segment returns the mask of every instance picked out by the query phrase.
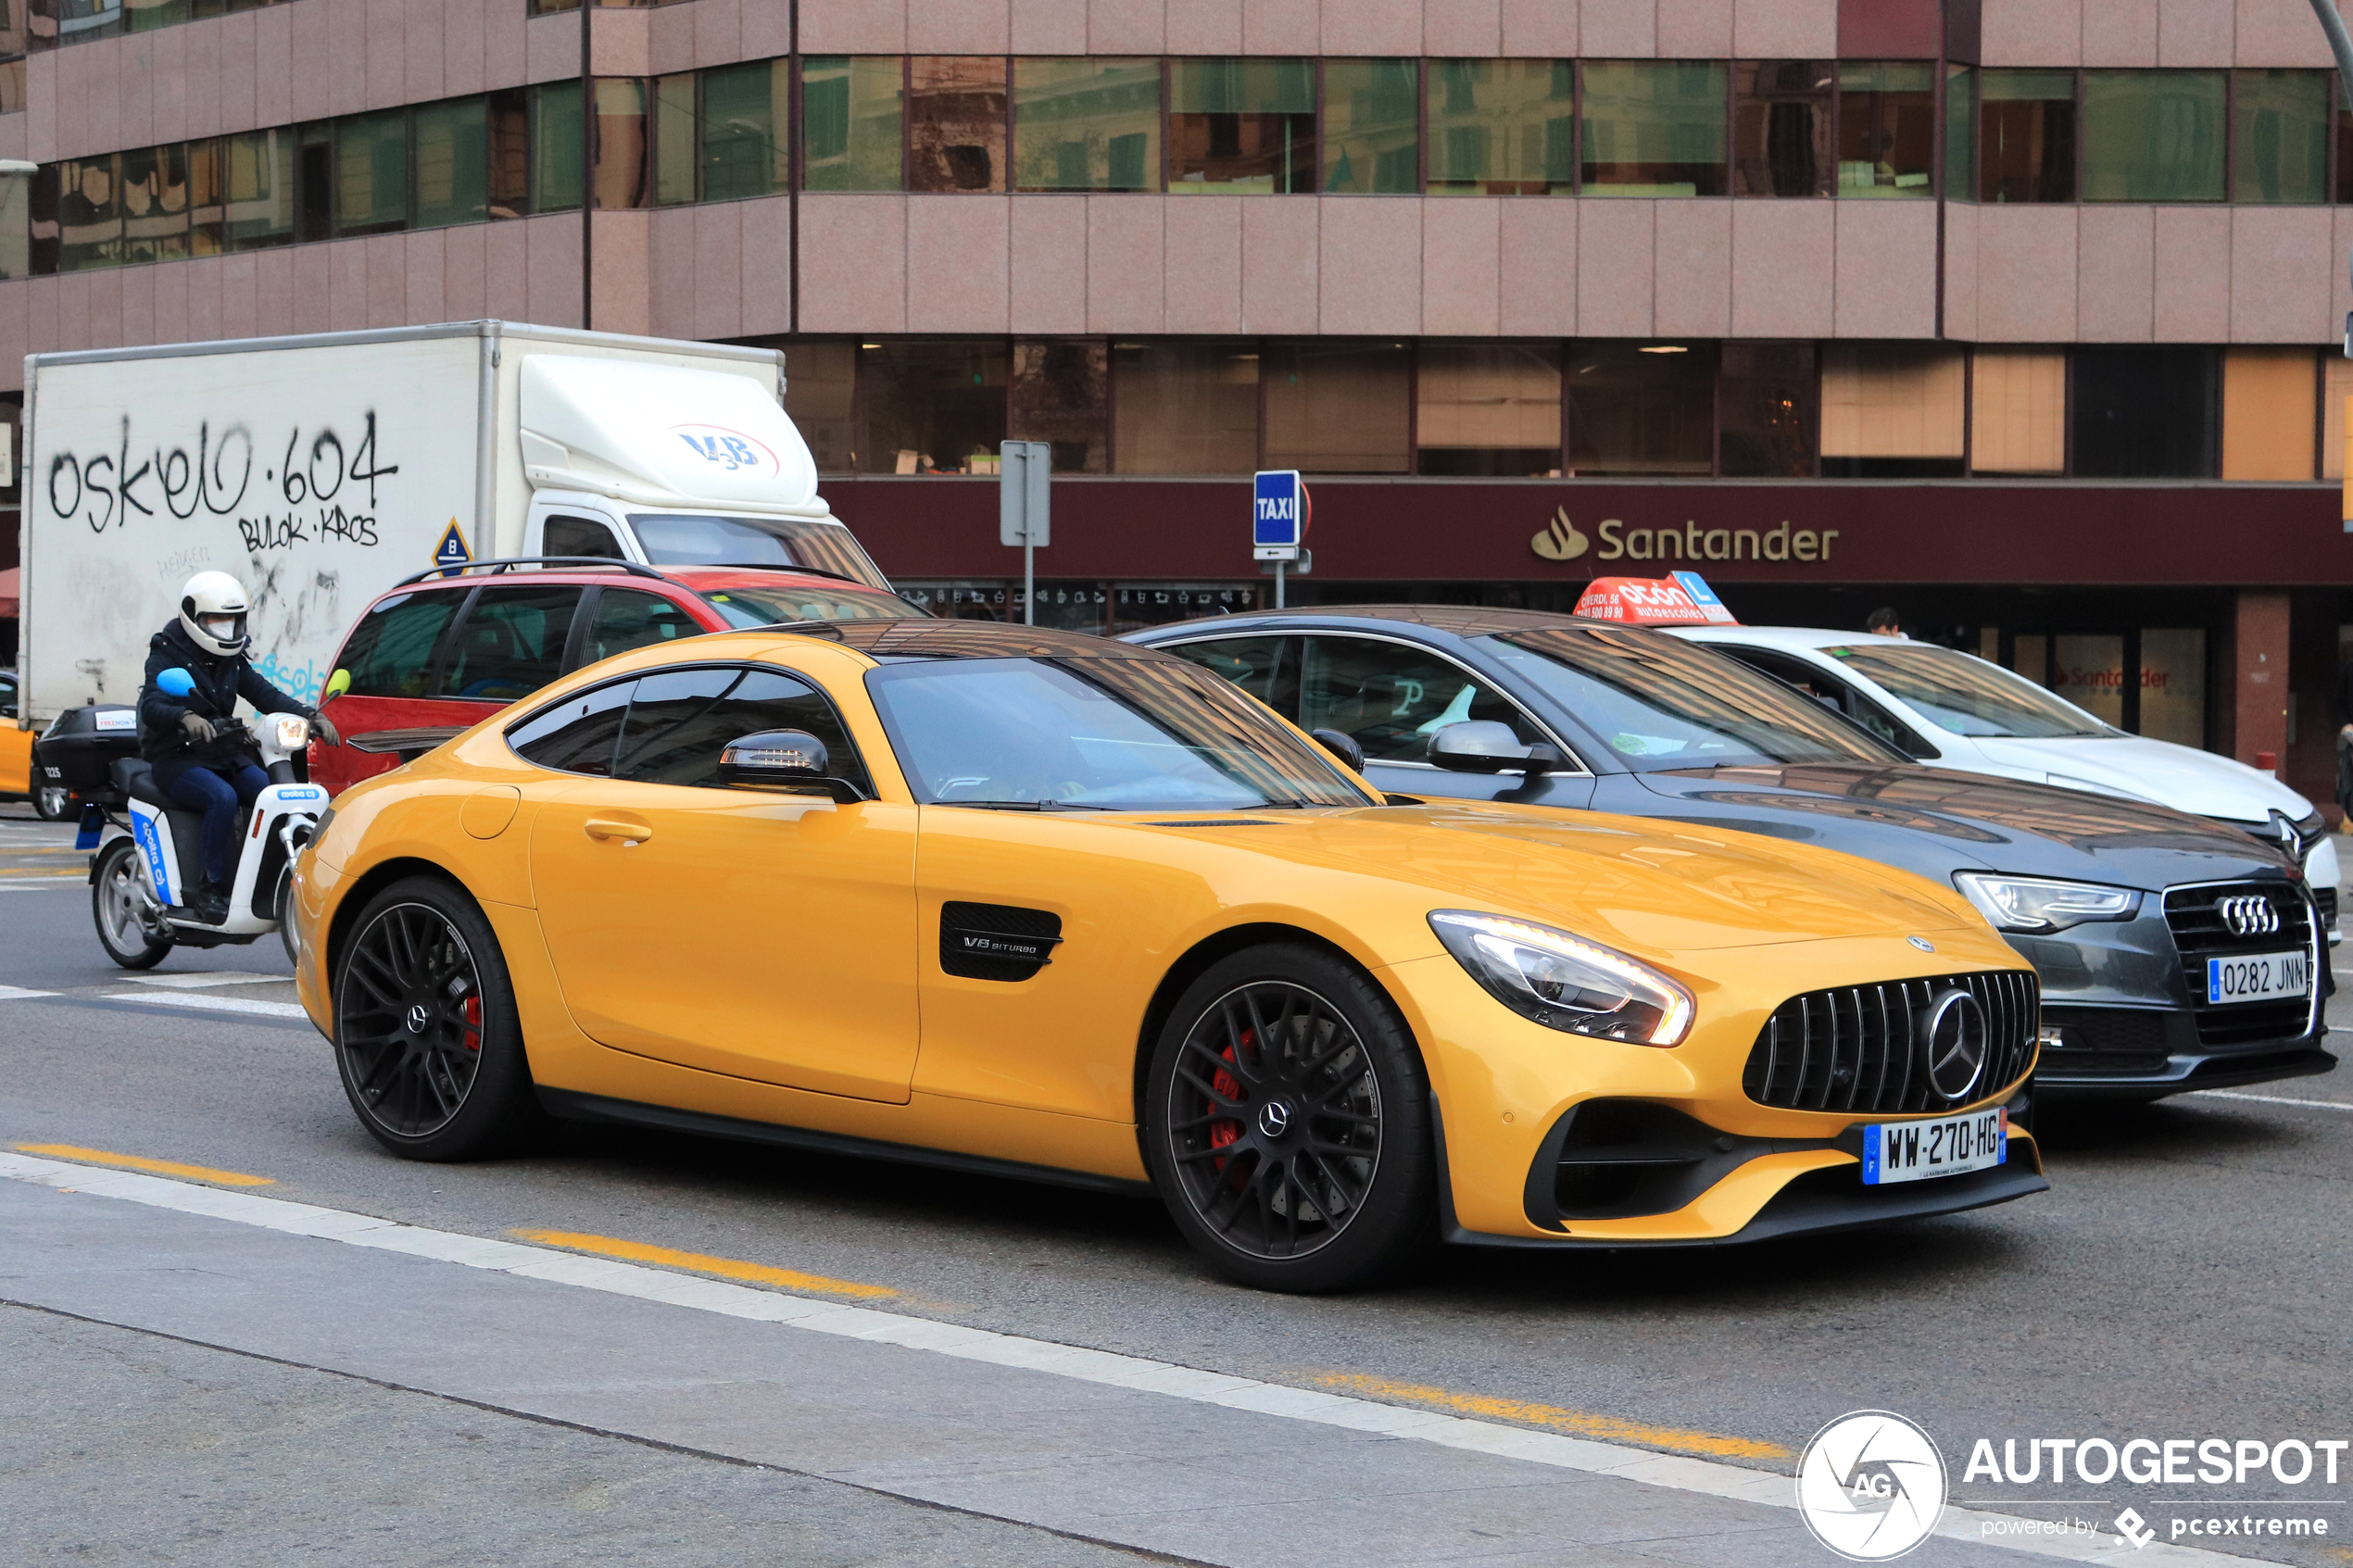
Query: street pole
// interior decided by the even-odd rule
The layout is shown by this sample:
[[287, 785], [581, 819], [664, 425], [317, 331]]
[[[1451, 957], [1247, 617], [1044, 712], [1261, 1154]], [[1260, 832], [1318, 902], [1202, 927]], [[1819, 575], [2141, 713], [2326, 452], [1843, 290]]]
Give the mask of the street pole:
[[1278, 611], [1286, 608], [1286, 581], [1285, 576], [1286, 563], [1278, 560], [1274, 565], [1275, 591], [1275, 607]]

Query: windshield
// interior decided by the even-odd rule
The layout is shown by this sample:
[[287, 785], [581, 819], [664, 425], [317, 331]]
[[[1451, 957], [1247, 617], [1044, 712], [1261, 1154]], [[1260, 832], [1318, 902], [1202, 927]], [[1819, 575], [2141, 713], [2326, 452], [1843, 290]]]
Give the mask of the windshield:
[[803, 621], [926, 619], [925, 612], [894, 595], [843, 586], [837, 588], [808, 585], [779, 585], [752, 588], [734, 587], [706, 592], [700, 596], [735, 629]]
[[1374, 803], [1333, 765], [1227, 683], [1172, 659], [1016, 658], [925, 661], [887, 666], [868, 673], [868, 685], [913, 788], [925, 803], [1044, 809], [1244, 809], [1280, 806], [1363, 806]]
[[2096, 719], [2018, 675], [1974, 656], [1933, 646], [1896, 646], [1864, 644], [1823, 650], [1913, 708], [1927, 721], [1960, 735], [2019, 738], [2103, 735], [2115, 733]]
[[1632, 771], [1788, 763], [1905, 762], [1909, 759], [1788, 687], [1713, 651], [1655, 632], [1600, 626], [1546, 628], [1481, 639], [1504, 660], [1585, 724]]
[[785, 517], [656, 513], [630, 515], [629, 520], [651, 564], [684, 566], [799, 566], [888, 591], [890, 585], [846, 526], [839, 523]]

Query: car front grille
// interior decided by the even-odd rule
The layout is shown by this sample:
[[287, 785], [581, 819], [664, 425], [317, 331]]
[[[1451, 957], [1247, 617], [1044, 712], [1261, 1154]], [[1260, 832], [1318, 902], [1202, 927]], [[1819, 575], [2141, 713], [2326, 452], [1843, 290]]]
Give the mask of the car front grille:
[[[2165, 895], [2164, 912], [2176, 945], [2201, 1045], [2231, 1046], [2299, 1036], [2307, 1033], [2311, 1022], [2308, 998], [2219, 1005], [2207, 1003], [2207, 965], [2208, 958], [2312, 949], [2312, 906], [2296, 886], [2277, 882], [2245, 882], [2169, 889]], [[2221, 906], [2223, 899], [2249, 896], [2267, 898], [2279, 918], [2278, 930], [2251, 936], [2236, 935], [2223, 921]]]
[[[1748, 1097], [1760, 1104], [1794, 1110], [1899, 1113], [1935, 1111], [1991, 1094], [2022, 1077], [2032, 1059], [2037, 1030], [2040, 986], [2031, 972], [1996, 971], [1816, 991], [1790, 998], [1776, 1009], [1753, 1047], [1743, 1080]], [[1985, 1066], [1961, 1101], [1947, 1100], [1930, 1082], [1922, 1024], [1929, 1010], [1945, 991], [1968, 992], [1984, 1010], [1991, 1032]]]
[[2338, 908], [2338, 890], [2334, 887], [2325, 887], [2314, 886], [2311, 890], [2318, 908], [2323, 931], [2334, 930], [2337, 924]]

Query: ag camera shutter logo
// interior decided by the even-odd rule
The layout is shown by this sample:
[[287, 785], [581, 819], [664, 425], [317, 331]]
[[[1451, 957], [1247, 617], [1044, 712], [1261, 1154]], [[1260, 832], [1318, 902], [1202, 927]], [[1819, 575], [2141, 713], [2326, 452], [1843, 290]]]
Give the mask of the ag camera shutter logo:
[[1797, 1506], [1810, 1532], [1826, 1549], [1852, 1562], [1882, 1562], [1908, 1553], [1934, 1531], [1947, 1499], [1947, 1478], [1944, 1461], [1932, 1440], [1915, 1423], [1891, 1412], [1862, 1410], [1827, 1424], [1808, 1443], [1800, 1461], [1797, 1478]]

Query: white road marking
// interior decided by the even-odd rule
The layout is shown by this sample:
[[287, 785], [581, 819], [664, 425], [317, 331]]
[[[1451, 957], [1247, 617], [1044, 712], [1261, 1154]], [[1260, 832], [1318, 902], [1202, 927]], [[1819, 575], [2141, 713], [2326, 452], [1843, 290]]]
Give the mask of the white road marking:
[[150, 1005], [170, 1005], [200, 1010], [307, 1020], [308, 1013], [298, 1004], [257, 1001], [234, 997], [208, 996], [182, 992], [148, 991], [107, 994], [104, 999], [126, 1001]]
[[61, 878], [27, 878], [12, 879], [0, 876], [0, 890], [11, 891], [55, 890], [77, 890], [87, 884], [81, 879], [69, 880]]
[[135, 974], [123, 977], [134, 984], [180, 990], [217, 986], [260, 984], [290, 984], [294, 980], [292, 974], [260, 974], [244, 972], [187, 972]]
[[[0, 1152], [0, 1177], [652, 1301], [1286, 1418], [1388, 1436], [1780, 1509], [1796, 1508], [1795, 1486], [1788, 1474], [1336, 1395], [898, 1313], [849, 1306], [501, 1240], [407, 1225], [372, 1216], [101, 1168]], [[2114, 1562], [2126, 1545], [2120, 1537], [1988, 1534], [1987, 1524], [2014, 1517], [1947, 1507], [1935, 1533], [1945, 1537], [2044, 1558], [2083, 1562]], [[2159, 1543], [2129, 1555], [2133, 1568], [2244, 1568], [2244, 1558]]]
[[0, 985], [0, 1001], [53, 996], [57, 994], [51, 991]]
[[2190, 1091], [2193, 1095], [2215, 1098], [2353, 1112], [2353, 1103], [2263, 1095], [2221, 1090]]

